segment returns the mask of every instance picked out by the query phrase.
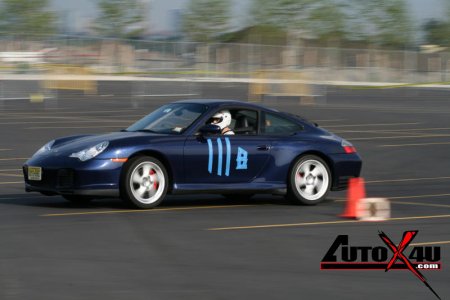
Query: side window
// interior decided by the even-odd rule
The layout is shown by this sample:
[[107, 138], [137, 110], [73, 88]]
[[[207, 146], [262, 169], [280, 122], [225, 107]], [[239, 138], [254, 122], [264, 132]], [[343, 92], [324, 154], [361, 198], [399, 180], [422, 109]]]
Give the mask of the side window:
[[266, 135], [291, 135], [299, 131], [303, 131], [303, 127], [300, 125], [277, 115], [270, 113], [263, 112], [262, 115], [263, 121], [262, 123], [261, 134]]
[[[225, 108], [227, 109], [222, 109], [215, 113], [205, 124], [215, 124], [219, 126], [224, 130], [228, 132], [231, 131], [233, 135], [256, 135], [258, 131], [258, 115], [257, 111], [247, 109], [229, 108]], [[225, 116], [227, 115], [231, 116], [231, 120]]]
[[256, 111], [243, 109], [233, 109], [230, 110], [232, 117], [232, 123], [231, 125], [236, 135], [253, 135], [257, 134], [258, 130], [258, 115]]

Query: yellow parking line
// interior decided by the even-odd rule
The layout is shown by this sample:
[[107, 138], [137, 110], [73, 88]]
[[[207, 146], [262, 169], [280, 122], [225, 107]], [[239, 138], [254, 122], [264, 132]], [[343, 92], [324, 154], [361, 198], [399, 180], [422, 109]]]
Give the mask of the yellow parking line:
[[412, 243], [408, 245], [410, 246], [418, 246], [433, 245], [450, 244], [450, 241], [438, 241], [434, 242], [428, 242], [416, 243]]
[[424, 138], [443, 137], [449, 137], [450, 135], [450, 134], [431, 134], [427, 135], [415, 135], [395, 136], [384, 136], [374, 137], [352, 138], [347, 137], [345, 138], [351, 141], [369, 140], [380, 139], [390, 139], [409, 138]]
[[[61, 114], [71, 114], [69, 115], [76, 114], [87, 114], [106, 113], [113, 113], [118, 112], [116, 113], [129, 112], [133, 112], [137, 110], [138, 109], [123, 109], [121, 110], [114, 110], [94, 111], [73, 111], [67, 110], [59, 112]], [[31, 112], [9, 112], [7, 113], [0, 113], [0, 115], [13, 116], [18, 115], [16, 116], [27, 115], [45, 116], [45, 113], [41, 114], [39, 114]]]
[[[336, 224], [357, 223], [362, 223], [358, 220], [343, 220], [339, 221], [313, 222], [301, 223], [279, 224], [258, 225], [248, 226], [224, 227], [210, 228], [206, 230], [215, 231], [233, 230], [252, 229], [272, 228], [289, 227], [299, 227], [303, 226], [326, 225]], [[450, 215], [431, 215], [427, 216], [416, 216], [406, 217], [390, 218], [385, 221], [391, 221], [414, 220], [424, 219], [445, 218], [450, 218]]]
[[17, 177], [23, 177], [23, 175], [12, 174], [4, 173], [0, 172], [0, 176], [4, 176]]
[[345, 119], [320, 119], [316, 120], [311, 120], [314, 122], [339, 122], [347, 120]]
[[407, 125], [417, 125], [421, 123], [417, 122], [414, 122], [416, 123], [384, 123], [366, 124], [359, 124], [333, 125], [325, 126], [328, 127], [334, 127], [332, 128], [341, 127], [355, 127], [374, 126], [388, 126]]
[[[429, 134], [430, 133], [424, 132], [407, 132], [408, 129], [404, 129], [403, 131], [397, 131], [395, 132], [380, 130], [370, 132], [366, 132], [364, 133], [365, 135], [370, 134], [388, 134], [394, 136], [402, 135], [415, 136], [425, 136]], [[348, 134], [343, 132], [335, 132], [333, 129], [333, 133], [340, 134]], [[356, 132], [352, 132], [354, 133], [358, 133]], [[353, 134], [352, 133], [348, 133], [349, 134]], [[440, 133], [436, 133], [434, 134], [438, 134]]]
[[92, 215], [107, 214], [130, 213], [146, 213], [150, 212], [169, 211], [182, 211], [187, 210], [208, 209], [212, 209], [231, 208], [242, 207], [259, 206], [257, 205], [217, 205], [215, 206], [204, 206], [184, 207], [164, 208], [144, 210], [140, 209], [141, 210], [122, 210], [100, 211], [76, 212], [71, 213], [67, 213], [45, 214], [39, 216], [46, 217], [72, 216], [83, 215]]
[[[15, 125], [36, 124], [58, 124], [65, 123], [63, 124], [72, 123], [121, 123], [119, 122], [125, 123], [129, 123], [133, 121], [127, 120], [100, 120], [102, 119], [96, 120], [73, 120], [73, 121], [65, 119], [61, 121], [40, 121], [20, 122], [15, 121], [13, 122], [1, 122], [0, 125]], [[8, 150], [12, 150], [10, 149], [5, 149]]]
[[387, 197], [390, 199], [401, 199], [416, 198], [420, 198], [437, 197], [441, 197], [450, 196], [450, 193], [445, 193], [447, 194], [437, 194], [421, 195], [417, 195], [401, 196], [397, 196]]
[[419, 178], [415, 178], [397, 179], [379, 180], [371, 180], [364, 182], [367, 184], [381, 183], [400, 182], [416, 181], [433, 180], [441, 180], [450, 179], [450, 176], [448, 176], [443, 177], [433, 177]]
[[30, 158], [0, 158], [0, 161], [4, 161], [15, 160], [27, 160]]
[[418, 128], [398, 129], [394, 129], [376, 130], [340, 130], [334, 131], [332, 132], [339, 133], [362, 133], [389, 132], [394, 132], [413, 131], [430, 131], [437, 130], [435, 131], [446, 130], [450, 130], [450, 127], [440, 127], [438, 128]]
[[399, 147], [416, 146], [420, 146], [437, 145], [446, 145], [450, 144], [450, 142], [436, 142], [434, 143], [420, 143], [402, 144], [396, 144], [378, 145], [378, 147]]
[[[392, 199], [401, 199], [416, 198], [420, 198], [439, 197], [443, 197], [450, 196], [450, 193], [445, 193], [447, 194], [437, 194], [419, 195], [400, 196], [385, 196], [385, 198]], [[337, 198], [333, 201], [338, 202], [346, 201], [346, 199], [342, 198]]]
[[24, 194], [20, 196], [22, 197], [0, 197], [0, 201], [7, 200], [16, 200], [33, 199], [47, 199], [50, 197], [40, 194], [35, 194], [31, 195], [27, 194]]
[[[400, 196], [386, 196], [386, 198], [391, 199], [401, 199], [418, 198], [426, 198], [441, 197], [445, 197], [450, 196], [450, 194], [432, 194], [430, 195], [418, 195]], [[333, 201], [335, 202], [343, 202], [348, 200], [342, 198], [338, 198]]]
[[4, 172], [17, 171], [22, 171], [22, 169], [0, 169], [0, 172]]
[[96, 126], [76, 126], [60, 127], [62, 126], [56, 127], [43, 127], [45, 126], [39, 127], [32, 127], [24, 128], [29, 130], [42, 129], [76, 129], [95, 128], [122, 128], [125, 126], [109, 125], [102, 125], [100, 124]]
[[20, 182], [0, 182], [0, 185], [13, 184], [21, 184], [25, 183], [22, 181], [18, 181]]
[[450, 208], [450, 205], [440, 204], [427, 203], [415, 202], [411, 202], [395, 201], [391, 201], [392, 203], [397, 204], [411, 205], [420, 206], [436, 207], [443, 208]]

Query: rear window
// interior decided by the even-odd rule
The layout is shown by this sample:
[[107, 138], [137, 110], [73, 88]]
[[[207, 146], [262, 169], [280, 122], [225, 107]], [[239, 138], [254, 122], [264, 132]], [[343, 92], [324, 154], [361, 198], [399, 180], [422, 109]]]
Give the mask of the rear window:
[[295, 133], [303, 130], [303, 126], [292, 121], [271, 113], [263, 112], [262, 115], [262, 123], [261, 134], [266, 135], [291, 135]]

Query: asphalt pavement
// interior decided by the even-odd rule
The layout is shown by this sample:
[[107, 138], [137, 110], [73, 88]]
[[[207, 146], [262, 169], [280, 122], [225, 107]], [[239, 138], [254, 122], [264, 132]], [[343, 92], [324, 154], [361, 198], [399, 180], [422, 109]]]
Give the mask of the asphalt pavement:
[[[354, 143], [364, 162], [362, 176], [366, 179], [367, 196], [390, 198], [392, 207], [391, 220], [379, 222], [361, 222], [341, 218], [345, 203], [345, 192], [332, 192], [326, 201], [314, 207], [294, 206], [278, 196], [258, 195], [247, 201], [229, 200], [219, 195], [169, 196], [161, 206], [152, 210], [131, 210], [118, 199], [97, 200], [86, 206], [76, 206], [58, 196], [47, 197], [34, 193], [25, 193], [21, 171], [23, 162], [46, 142], [57, 137], [83, 133], [104, 133], [125, 128], [163, 103], [182, 98], [233, 98], [247, 100], [247, 85], [230, 83], [172, 86], [135, 87], [131, 82], [125, 86], [106, 82], [101, 85], [97, 95], [85, 95], [79, 92], [62, 91], [41, 102], [18, 98], [0, 101], [0, 299], [314, 299], [436, 299], [427, 287], [408, 270], [362, 270], [330, 271], [320, 270], [320, 262], [338, 234], [349, 236], [351, 246], [384, 246], [377, 233], [383, 230], [397, 245], [406, 230], [419, 230], [411, 244], [440, 247], [442, 270], [422, 270], [431, 287], [444, 299], [450, 298], [450, 90], [417, 88], [357, 90], [328, 87], [326, 96], [315, 105], [300, 105], [298, 99], [266, 99], [263, 104], [304, 116]], [[140, 94], [133, 93], [139, 88]]]

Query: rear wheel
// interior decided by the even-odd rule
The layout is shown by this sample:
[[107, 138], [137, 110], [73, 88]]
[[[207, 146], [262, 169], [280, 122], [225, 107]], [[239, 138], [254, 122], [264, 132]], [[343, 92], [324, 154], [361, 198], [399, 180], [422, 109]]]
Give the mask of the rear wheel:
[[292, 169], [289, 178], [289, 184], [288, 197], [294, 204], [312, 205], [316, 205], [325, 199], [330, 189], [332, 180], [330, 170], [326, 162], [318, 156], [312, 155], [308, 155], [301, 157], [297, 160]]
[[146, 209], [155, 207], [161, 203], [167, 193], [168, 185], [168, 177], [167, 172], [163, 164], [158, 160], [156, 158], [144, 156], [140, 156], [129, 160], [123, 172], [120, 185], [121, 198], [136, 207]]

